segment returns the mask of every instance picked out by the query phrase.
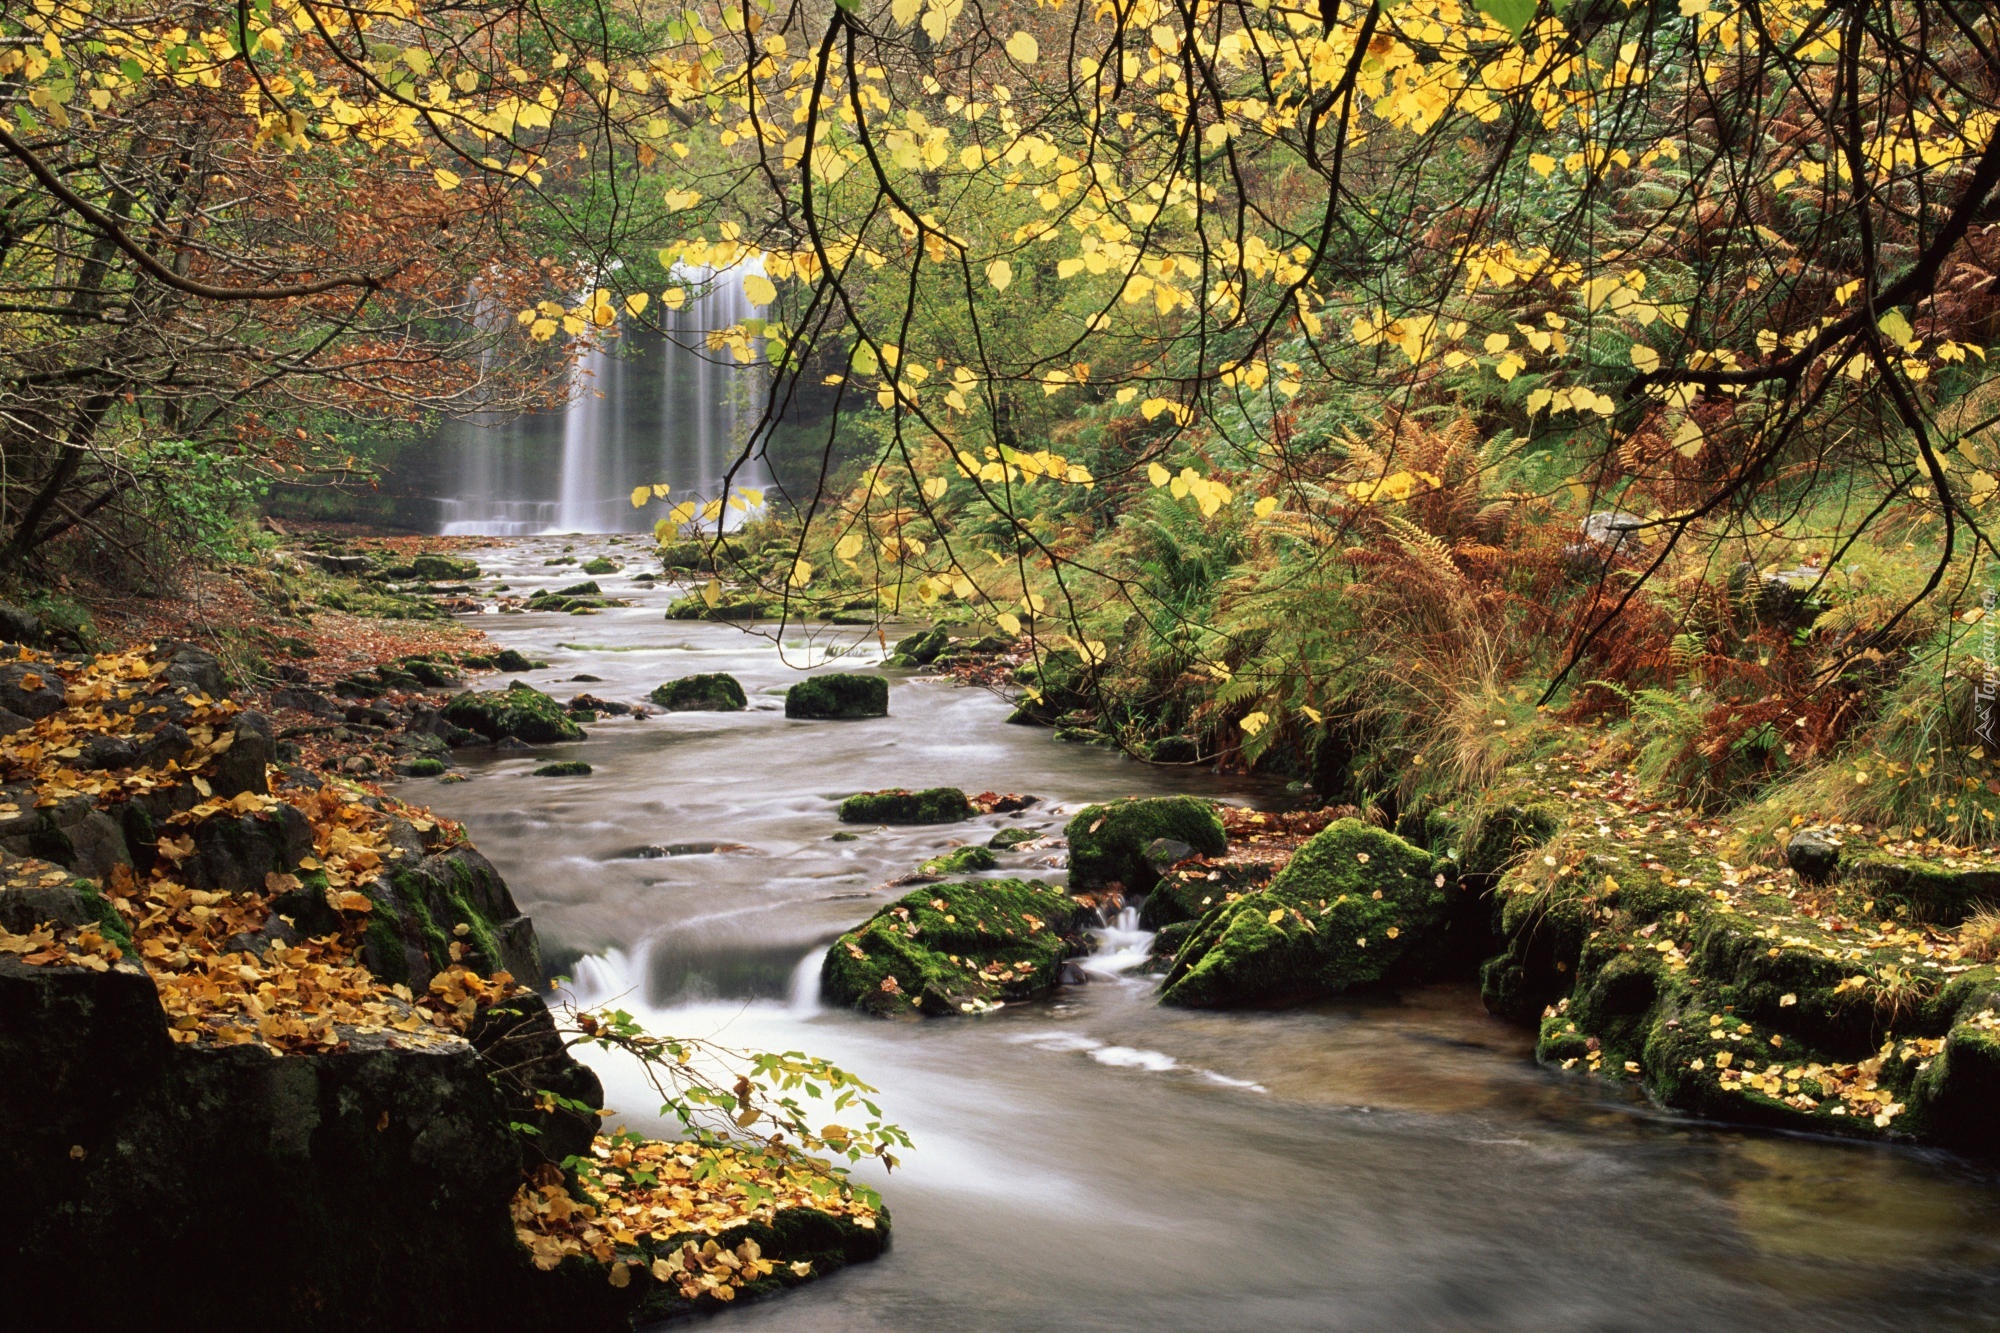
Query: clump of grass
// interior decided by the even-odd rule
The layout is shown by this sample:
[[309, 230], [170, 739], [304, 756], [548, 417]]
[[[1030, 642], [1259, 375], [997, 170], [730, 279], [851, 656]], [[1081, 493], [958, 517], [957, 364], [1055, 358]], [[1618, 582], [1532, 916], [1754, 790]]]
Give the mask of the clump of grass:
[[1961, 956], [1967, 961], [1981, 963], [2000, 961], [2000, 907], [1986, 906], [1976, 911], [1959, 926], [1958, 941]]

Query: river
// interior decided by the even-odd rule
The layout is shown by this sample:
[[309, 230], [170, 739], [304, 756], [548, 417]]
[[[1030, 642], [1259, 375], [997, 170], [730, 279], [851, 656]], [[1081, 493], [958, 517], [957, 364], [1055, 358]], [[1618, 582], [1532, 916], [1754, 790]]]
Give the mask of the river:
[[[459, 820], [503, 872], [581, 998], [628, 1007], [657, 1031], [827, 1056], [870, 1080], [917, 1146], [891, 1178], [867, 1171], [894, 1213], [895, 1245], [883, 1259], [725, 1316], [731, 1329], [898, 1330], [1865, 1328], [2000, 1328], [2000, 1178], [1943, 1154], [1745, 1132], [1691, 1122], [1532, 1063], [1532, 1035], [1485, 1015], [1474, 988], [1456, 985], [1269, 1013], [1220, 1014], [1155, 1007], [1148, 981], [1120, 970], [1141, 940], [1112, 930], [1090, 983], [979, 1019], [887, 1022], [821, 1008], [810, 984], [826, 941], [899, 892], [876, 887], [947, 846], [1013, 822], [1059, 830], [1064, 813], [1087, 801], [1181, 790], [1248, 804], [1282, 795], [1253, 781], [1161, 770], [1003, 722], [1008, 704], [986, 692], [893, 671], [889, 719], [847, 723], [786, 721], [783, 687], [832, 655], [853, 670], [881, 661], [873, 631], [819, 628], [776, 637], [661, 617], [676, 591], [610, 575], [597, 582], [636, 605], [592, 615], [477, 616], [493, 639], [551, 664], [523, 678], [565, 699], [580, 691], [634, 703], [662, 679], [725, 670], [744, 682], [750, 710], [600, 721], [585, 741], [524, 754], [460, 751], [469, 782], [408, 781], [401, 794]], [[1027, 812], [952, 826], [871, 831], [837, 842], [836, 801], [855, 790], [936, 784], [1040, 796]], [[566, 541], [550, 537], [467, 553], [517, 592], [580, 581], [575, 565], [547, 566]], [[624, 1124], [661, 1131], [637, 1072], [606, 1059], [598, 1065]], [[1002, 854], [1003, 872], [1060, 877], [1048, 848]], [[600, 552], [644, 566], [644, 546], [574, 538], [578, 562]], [[528, 770], [557, 757], [589, 760], [589, 778], [535, 778]]]

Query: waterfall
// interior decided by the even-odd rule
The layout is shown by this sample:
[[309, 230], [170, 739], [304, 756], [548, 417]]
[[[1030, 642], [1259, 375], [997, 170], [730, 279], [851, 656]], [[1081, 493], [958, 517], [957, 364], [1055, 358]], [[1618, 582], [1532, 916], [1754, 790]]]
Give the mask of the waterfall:
[[[765, 488], [769, 479], [752, 431], [761, 418], [769, 381], [760, 338], [751, 339], [751, 362], [740, 364], [728, 349], [709, 350], [708, 335], [762, 315], [743, 292], [742, 278], [762, 270], [755, 260], [727, 268], [677, 266], [672, 281], [688, 295], [679, 309], [668, 312], [659, 298], [653, 304], [664, 334], [634, 328], [587, 346], [570, 369], [568, 402], [555, 412], [453, 423], [435, 441], [448, 455], [449, 493], [438, 500], [443, 533], [508, 535], [556, 532], [649, 532], [668, 505], [631, 506], [629, 495], [639, 485], [668, 483], [672, 501], [719, 499], [725, 471], [754, 443], [757, 449], [732, 480], [732, 491]], [[727, 513], [724, 523], [741, 520], [741, 510]]]

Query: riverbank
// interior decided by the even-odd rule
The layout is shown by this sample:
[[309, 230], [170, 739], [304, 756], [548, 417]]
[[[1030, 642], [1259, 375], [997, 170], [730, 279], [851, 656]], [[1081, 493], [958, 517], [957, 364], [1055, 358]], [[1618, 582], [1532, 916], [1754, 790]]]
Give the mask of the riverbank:
[[[790, 1286], [882, 1252], [889, 1224], [878, 1198], [781, 1141], [655, 1140], [599, 1126], [601, 1089], [569, 1049], [589, 1040], [662, 1059], [676, 1097], [720, 1097], [742, 1116], [774, 1106], [764, 1070], [722, 1095], [706, 1070], [679, 1075], [675, 1050], [709, 1061], [705, 1046], [653, 1047], [639, 1030], [550, 1009], [536, 933], [503, 879], [455, 826], [357, 779], [390, 773], [370, 756], [445, 749], [441, 706], [469, 670], [491, 669], [472, 634], [433, 627], [421, 637], [374, 618], [367, 636], [294, 641], [293, 660], [344, 673], [327, 681], [285, 662], [258, 689], [233, 689], [217, 656], [183, 642], [90, 654], [6, 644], [0, 682], [7, 734], [0, 744], [0, 1044], [11, 1075], [0, 1108], [10, 1146], [4, 1181], [19, 1204], [5, 1262], [16, 1311], [73, 1327], [222, 1320], [250, 1304], [292, 1327], [520, 1325], [527, 1322], [610, 1328]], [[368, 590], [276, 561], [281, 583], [329, 598], [409, 595]], [[181, 1279], [220, 1238], [233, 1256], [230, 1282], [191, 1292]], [[787, 1063], [776, 1076], [837, 1090], [853, 1081], [818, 1062]], [[823, 1149], [823, 1134], [773, 1110], [770, 1127]], [[268, 618], [235, 623], [237, 644], [273, 631]], [[99, 1275], [82, 1310], [74, 1275]], [[114, 1237], [123, 1257], [107, 1269], [97, 1258]]]

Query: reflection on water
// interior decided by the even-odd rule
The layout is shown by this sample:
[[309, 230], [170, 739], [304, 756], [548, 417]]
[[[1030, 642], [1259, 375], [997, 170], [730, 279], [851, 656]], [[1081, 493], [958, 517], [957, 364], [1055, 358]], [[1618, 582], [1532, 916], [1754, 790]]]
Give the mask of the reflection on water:
[[[1083, 800], [1191, 788], [1238, 801], [1270, 796], [1270, 789], [1149, 769], [1000, 722], [1005, 705], [983, 693], [893, 676], [890, 720], [843, 724], [786, 722], [777, 693], [792, 676], [771, 644], [730, 628], [663, 623], [664, 590], [585, 622], [541, 614], [485, 622], [508, 643], [552, 662], [531, 681], [566, 696], [568, 675], [598, 674], [591, 693], [634, 701], [668, 675], [727, 669], [745, 680], [750, 712], [603, 722], [574, 751], [597, 768], [589, 779], [535, 780], [526, 771], [549, 757], [473, 760], [471, 784], [412, 783], [410, 795], [465, 821], [555, 945], [589, 953], [571, 969], [578, 992], [617, 1000], [656, 1028], [752, 1048], [813, 1050], [880, 1085], [886, 1111], [915, 1134], [918, 1150], [884, 1187], [896, 1218], [896, 1247], [882, 1260], [728, 1317], [730, 1329], [1269, 1329], [2000, 1328], [2000, 1194], [1992, 1177], [1939, 1155], [1730, 1132], [1677, 1119], [1532, 1064], [1530, 1035], [1486, 1016], [1469, 987], [1444, 987], [1263, 1015], [1161, 1010], [1131, 968], [1141, 945], [1134, 921], [1111, 923], [1085, 983], [1049, 1002], [966, 1021], [880, 1022], [820, 1008], [813, 983], [824, 943], [899, 891], [877, 887], [935, 852], [1014, 822], [1051, 828]], [[868, 830], [836, 843], [835, 802], [855, 789], [946, 784], [1034, 793], [1045, 801], [1020, 815], [941, 827]], [[517, 588], [549, 583], [539, 547], [480, 557]], [[653, 1102], [636, 1070], [607, 1063], [606, 1088], [640, 1127]], [[740, 843], [754, 852], [629, 857], [640, 845]], [[1044, 853], [1002, 853], [1003, 873], [1056, 873]], [[854, 634], [860, 663], [880, 659], [874, 636]]]

